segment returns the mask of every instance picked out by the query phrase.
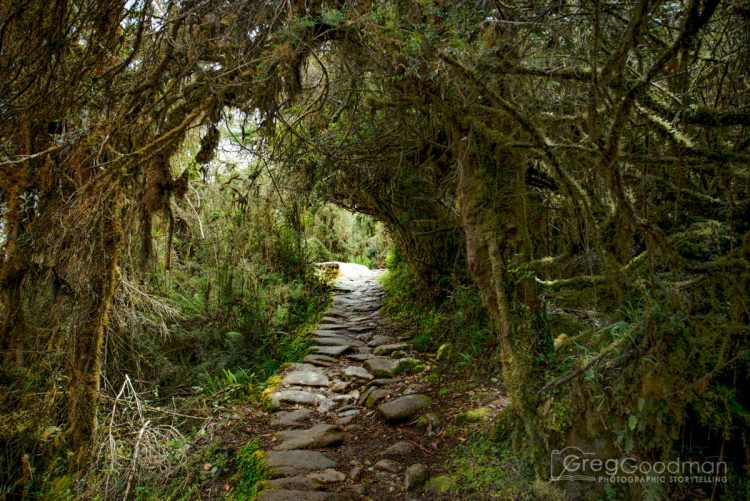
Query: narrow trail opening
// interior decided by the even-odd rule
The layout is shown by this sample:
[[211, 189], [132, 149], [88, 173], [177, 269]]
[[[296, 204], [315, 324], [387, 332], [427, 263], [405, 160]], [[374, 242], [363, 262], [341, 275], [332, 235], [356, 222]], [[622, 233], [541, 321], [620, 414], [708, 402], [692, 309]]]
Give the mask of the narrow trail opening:
[[259, 500], [397, 499], [425, 480], [428, 466], [435, 458], [439, 440], [413, 426], [417, 420], [423, 430], [430, 425], [432, 399], [425, 384], [415, 380], [411, 375], [425, 368], [423, 362], [413, 356], [406, 338], [397, 334], [390, 321], [380, 313], [384, 292], [378, 280], [384, 272], [353, 263], [325, 263], [339, 270], [334, 288], [332, 304], [314, 334], [314, 345], [303, 363], [290, 364], [279, 374], [279, 385], [267, 394], [273, 412], [268, 423], [275, 429], [265, 444], [265, 458], [270, 479], [264, 483]]

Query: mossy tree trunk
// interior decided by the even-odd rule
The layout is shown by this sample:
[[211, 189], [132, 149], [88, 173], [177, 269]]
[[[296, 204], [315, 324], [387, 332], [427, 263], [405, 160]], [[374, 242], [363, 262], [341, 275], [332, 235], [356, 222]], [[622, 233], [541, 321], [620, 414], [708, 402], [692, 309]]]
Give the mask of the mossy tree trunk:
[[506, 151], [494, 159], [482, 157], [480, 137], [467, 141], [455, 141], [465, 150], [458, 154], [460, 174], [457, 193], [462, 221], [466, 237], [467, 262], [470, 274], [479, 288], [499, 336], [504, 380], [530, 444], [537, 476], [544, 477], [546, 449], [538, 421], [538, 390], [543, 378], [544, 365], [552, 346], [549, 334], [540, 324], [542, 312], [533, 278], [529, 279], [519, 273], [529, 255], [528, 240], [523, 237], [524, 219], [524, 201], [520, 200], [525, 191], [523, 184], [523, 159]]
[[67, 405], [68, 436], [74, 453], [71, 466], [77, 469], [84, 467], [89, 456], [91, 445], [95, 438], [100, 385], [101, 356], [104, 332], [108, 319], [108, 314], [116, 287], [118, 254], [123, 240], [123, 233], [120, 226], [120, 204], [119, 197], [100, 214], [99, 227], [91, 233], [94, 265], [95, 269], [86, 275], [86, 287], [79, 293], [81, 302], [70, 322], [69, 347], [67, 351], [66, 370], [68, 385], [66, 393]]

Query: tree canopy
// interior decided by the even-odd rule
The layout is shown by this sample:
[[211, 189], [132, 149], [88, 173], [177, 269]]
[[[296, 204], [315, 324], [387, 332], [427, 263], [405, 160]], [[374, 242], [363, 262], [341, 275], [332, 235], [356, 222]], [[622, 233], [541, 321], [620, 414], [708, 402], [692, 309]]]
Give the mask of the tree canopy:
[[[177, 227], [174, 212], [190, 188], [215, 175], [209, 168], [222, 135], [276, 168], [295, 201], [309, 193], [382, 222], [433, 302], [470, 282], [478, 288], [500, 346], [502, 373], [524, 441], [534, 453], [537, 476], [545, 478], [550, 449], [572, 442], [602, 451], [624, 451], [644, 457], [668, 457], [679, 451], [688, 435], [707, 437], [692, 447], [747, 465], [750, 213], [750, 86], [750, 11], [741, 1], [463, 1], [441, 0], [248, 2], [232, 0], [7, 1], [0, 8], [0, 199], [4, 242], [0, 284], [0, 348], [8, 365], [33, 370], [48, 359], [38, 353], [40, 345], [56, 353], [52, 363], [65, 368], [64, 398], [56, 400], [47, 418], [63, 429], [73, 469], [86, 465], [95, 436], [104, 335], [118, 286], [142, 274], [153, 254], [154, 224], [163, 225], [168, 257]], [[190, 163], [175, 161], [189, 152]]]

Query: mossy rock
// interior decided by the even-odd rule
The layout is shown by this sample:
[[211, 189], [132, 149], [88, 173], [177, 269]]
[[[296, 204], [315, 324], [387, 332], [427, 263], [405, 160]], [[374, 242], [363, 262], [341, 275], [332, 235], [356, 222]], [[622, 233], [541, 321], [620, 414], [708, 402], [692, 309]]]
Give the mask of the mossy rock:
[[262, 393], [261, 397], [261, 401], [264, 407], [269, 408], [271, 407], [271, 397], [276, 390], [282, 385], [282, 380], [281, 376], [277, 375], [272, 375], [266, 382], [265, 387]]
[[373, 408], [386, 399], [388, 393], [385, 389], [377, 388], [370, 392], [367, 396], [364, 403], [365, 407], [369, 408]]
[[422, 431], [427, 432], [434, 432], [440, 428], [441, 424], [441, 420], [439, 416], [433, 412], [429, 412], [419, 417], [415, 422], [415, 426]]
[[446, 494], [457, 491], [458, 489], [457, 475], [440, 475], [428, 480], [424, 487], [424, 491], [428, 493], [437, 495]]
[[404, 374], [415, 374], [423, 372], [427, 369], [428, 365], [420, 360], [412, 358], [403, 358], [398, 360], [398, 364], [397, 368], [393, 371], [393, 375]]
[[487, 407], [478, 407], [480, 408], [472, 409], [468, 410], [457, 415], [455, 419], [455, 425], [460, 426], [469, 423], [474, 423], [488, 420], [491, 409]]

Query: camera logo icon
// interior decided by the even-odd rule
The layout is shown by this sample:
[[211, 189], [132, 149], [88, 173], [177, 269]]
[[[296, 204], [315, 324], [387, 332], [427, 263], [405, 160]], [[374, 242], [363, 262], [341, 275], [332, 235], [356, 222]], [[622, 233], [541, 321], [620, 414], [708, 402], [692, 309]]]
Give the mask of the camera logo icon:
[[568, 446], [561, 450], [554, 450], [551, 452], [550, 471], [550, 481], [596, 481], [596, 477], [592, 475], [590, 471], [586, 471], [589, 463], [595, 457], [595, 453], [585, 452], [580, 448], [572, 446]]

